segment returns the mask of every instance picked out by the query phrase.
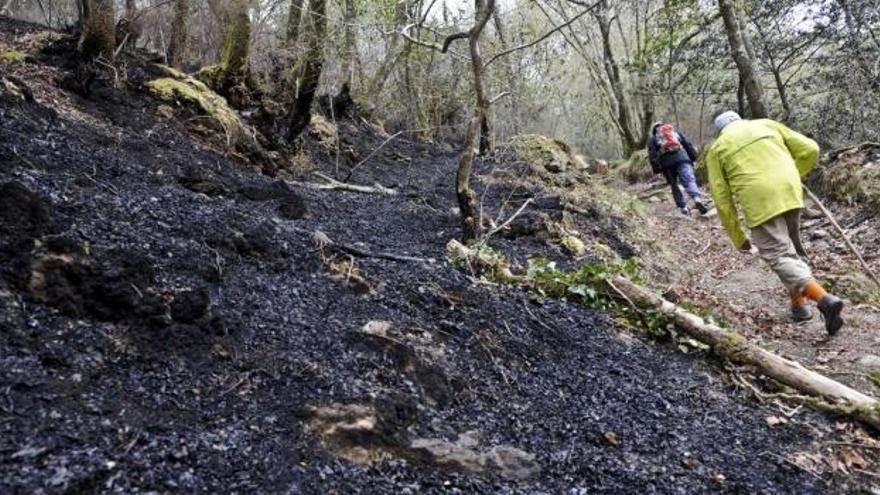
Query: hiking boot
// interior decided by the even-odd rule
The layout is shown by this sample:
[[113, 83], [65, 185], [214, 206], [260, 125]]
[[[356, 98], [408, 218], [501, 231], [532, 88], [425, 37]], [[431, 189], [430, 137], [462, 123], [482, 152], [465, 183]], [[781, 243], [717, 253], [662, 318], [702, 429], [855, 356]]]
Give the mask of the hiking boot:
[[839, 298], [833, 295], [827, 294], [818, 302], [817, 306], [824, 318], [827, 333], [832, 336], [836, 334], [844, 324], [844, 320], [840, 315], [844, 306], [844, 302]]
[[691, 214], [690, 209], [686, 206], [682, 206], [684, 207], [680, 207], [679, 210], [684, 216], [688, 216], [688, 218]]
[[708, 213], [709, 209], [705, 203], [700, 199], [695, 199], [694, 202], [697, 209], [701, 215], [706, 215], [704, 214]]
[[812, 319], [813, 315], [812, 310], [809, 305], [804, 304], [802, 305], [793, 305], [791, 308], [791, 313], [794, 321], [799, 322], [808, 321]]

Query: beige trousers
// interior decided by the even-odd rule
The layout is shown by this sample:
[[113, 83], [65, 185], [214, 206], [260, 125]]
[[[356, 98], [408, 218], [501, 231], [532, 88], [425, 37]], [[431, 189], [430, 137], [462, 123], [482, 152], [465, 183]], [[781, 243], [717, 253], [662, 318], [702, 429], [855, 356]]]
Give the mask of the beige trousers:
[[761, 257], [777, 275], [789, 291], [793, 293], [801, 293], [805, 284], [814, 279], [809, 265], [797, 254], [803, 254], [799, 234], [801, 209], [794, 209], [779, 215], [751, 229], [752, 241], [758, 250]]

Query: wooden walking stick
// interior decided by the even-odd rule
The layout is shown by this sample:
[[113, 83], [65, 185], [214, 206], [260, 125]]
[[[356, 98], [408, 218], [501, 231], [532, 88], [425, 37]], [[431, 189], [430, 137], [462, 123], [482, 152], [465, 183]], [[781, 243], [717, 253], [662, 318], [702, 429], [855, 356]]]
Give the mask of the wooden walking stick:
[[851, 253], [856, 256], [866, 273], [877, 286], [880, 287], [880, 280], [867, 263], [855, 246], [851, 242], [843, 229], [830, 212], [813, 192], [804, 184], [803, 189], [811, 200], [816, 204], [831, 223], [837, 232], [842, 238]]

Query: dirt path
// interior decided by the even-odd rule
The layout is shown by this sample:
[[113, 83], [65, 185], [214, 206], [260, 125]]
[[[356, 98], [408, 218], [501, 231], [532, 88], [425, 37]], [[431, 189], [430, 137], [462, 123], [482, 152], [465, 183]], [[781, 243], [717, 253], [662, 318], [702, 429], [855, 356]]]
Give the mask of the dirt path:
[[[865, 374], [880, 369], [880, 336], [876, 331], [880, 322], [880, 309], [870, 304], [849, 300], [845, 313], [847, 325], [836, 337], [828, 338], [821, 315], [815, 310], [813, 320], [798, 324], [791, 320], [787, 293], [776, 276], [757, 255], [742, 253], [733, 248], [726, 233], [712, 211], [705, 218], [695, 213], [689, 218], [683, 216], [674, 207], [669, 195], [665, 192], [652, 198], [648, 209], [653, 219], [651, 227], [657, 237], [676, 240], [672, 245], [675, 259], [680, 261], [674, 276], [675, 291], [683, 297], [707, 309], [719, 319], [748, 336], [756, 343], [873, 395], [877, 395], [877, 388]], [[855, 259], [843, 250], [843, 242], [833, 236], [832, 231], [822, 219], [805, 219], [802, 237], [817, 277], [831, 286], [842, 277], [852, 279], [851, 272], [857, 271]]]

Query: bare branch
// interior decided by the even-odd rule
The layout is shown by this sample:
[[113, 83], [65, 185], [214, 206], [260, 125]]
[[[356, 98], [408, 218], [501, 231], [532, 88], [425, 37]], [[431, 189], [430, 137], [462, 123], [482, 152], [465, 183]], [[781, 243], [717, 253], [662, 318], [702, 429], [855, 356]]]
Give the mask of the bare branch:
[[460, 32], [446, 37], [442, 46], [441, 49], [442, 52], [445, 53], [449, 50], [449, 47], [455, 40], [468, 38], [470, 34], [469, 30], [468, 32]]
[[448, 46], [445, 48], [439, 44], [422, 41], [412, 36], [409, 32], [413, 27], [423, 27], [414, 23], [406, 25], [400, 32], [400, 35], [405, 39], [411, 43], [445, 53], [449, 53], [458, 58], [465, 58], [464, 56], [452, 50], [448, 50]]
[[557, 32], [571, 24], [581, 17], [590, 12], [601, 3], [601, 1], [595, 3], [591, 6], [573, 17], [566, 22], [560, 25], [555, 27], [534, 41], [509, 48], [498, 53], [491, 57], [484, 65], [487, 66], [497, 59], [513, 52], [531, 47], [543, 41], [556, 32]]

